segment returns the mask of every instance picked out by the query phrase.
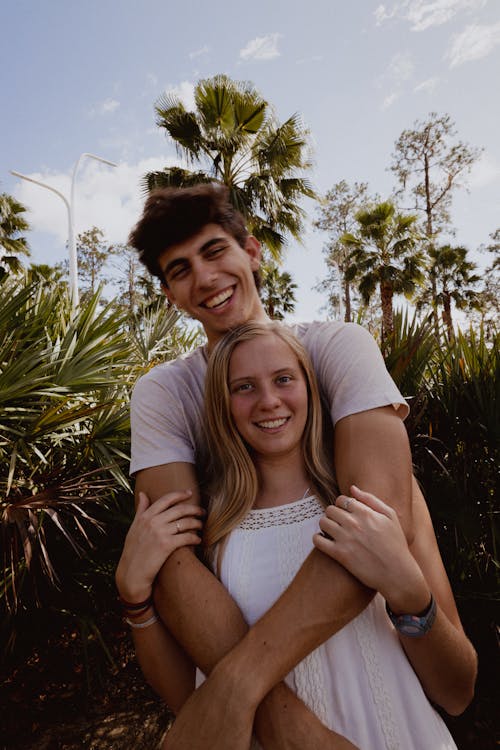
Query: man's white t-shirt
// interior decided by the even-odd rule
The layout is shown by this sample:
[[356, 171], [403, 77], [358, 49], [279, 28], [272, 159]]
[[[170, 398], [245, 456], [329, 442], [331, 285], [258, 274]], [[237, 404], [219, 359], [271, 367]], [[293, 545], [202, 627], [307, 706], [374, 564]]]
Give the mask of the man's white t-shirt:
[[[150, 467], [175, 462], [185, 462], [202, 465], [209, 450], [204, 429], [204, 384], [207, 366], [206, 347], [199, 348], [174, 360], [154, 367], [137, 381], [131, 398], [131, 474]], [[289, 327], [302, 342], [310, 355], [318, 380], [322, 397], [329, 410], [333, 425], [346, 416], [375, 408], [392, 404], [403, 419], [408, 414], [408, 406], [388, 373], [378, 346], [369, 332], [357, 324], [330, 321], [297, 324]]]

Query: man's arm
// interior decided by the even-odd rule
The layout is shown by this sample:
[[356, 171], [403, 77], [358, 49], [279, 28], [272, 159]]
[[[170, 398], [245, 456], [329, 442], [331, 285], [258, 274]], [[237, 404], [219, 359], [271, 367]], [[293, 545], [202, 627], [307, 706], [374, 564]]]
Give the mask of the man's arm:
[[[155, 590], [155, 605], [162, 619], [168, 626], [169, 633], [159, 623], [144, 631], [134, 632], [134, 642], [138, 659], [148, 680], [176, 711], [189, 694], [189, 670], [186, 661], [186, 652], [205, 674], [209, 674], [218, 661], [244, 636], [248, 629], [239, 609], [224, 587], [195, 556], [192, 551], [182, 548], [171, 555], [159, 574]], [[304, 750], [321, 746], [327, 750], [355, 750], [353, 745], [337, 734], [328, 730], [288, 687], [281, 683], [268, 693], [257, 712], [255, 730], [265, 748], [300, 748]], [[196, 502], [199, 498], [194, 468], [191, 464], [175, 463], [140, 471], [136, 480], [136, 493], [145, 492], [153, 502], [174, 487], [193, 490], [191, 501]], [[196, 727], [201, 735], [199, 747], [210, 747], [212, 740], [203, 736], [202, 723], [199, 715], [194, 724], [182, 732], [182, 739], [190, 749], [198, 747], [193, 728]], [[246, 717], [247, 731], [251, 732], [255, 707], [244, 703], [243, 696], [238, 701]], [[212, 705], [218, 703], [223, 711], [226, 702], [220, 693], [226, 688], [224, 684], [219, 692], [214, 689], [210, 696]], [[176, 685], [176, 664], [182, 671], [181, 685]], [[212, 730], [210, 706], [203, 714]], [[234, 735], [228, 746], [238, 748]], [[217, 747], [223, 748], [218, 737]]]
[[[173, 728], [169, 748], [183, 748], [182, 737], [192, 727], [195, 716], [208, 715], [207, 726], [203, 727], [203, 741], [210, 743], [209, 731], [213, 731], [213, 742], [227, 731], [227, 724], [234, 727], [234, 734], [227, 737], [227, 747], [242, 747], [239, 730], [265, 696], [300, 660], [351, 620], [368, 604], [373, 594], [336, 563], [315, 550], [308, 557], [290, 586], [271, 609], [248, 632], [217, 665], [217, 657], [209, 664], [214, 672], [205, 684], [187, 703]], [[337, 425], [335, 435], [335, 460], [340, 488], [344, 491], [353, 483], [369, 487], [395, 508], [407, 533], [411, 537], [411, 464], [408, 440], [404, 426], [392, 407], [382, 407], [344, 418]], [[179, 632], [179, 626], [190, 626], [187, 621], [165, 612], [169, 627], [196, 662], [192, 649], [198, 645], [185, 633]], [[186, 595], [185, 585], [178, 579], [173, 584], [165, 581], [165, 598]], [[164, 569], [175, 567], [188, 569], [187, 565], [170, 559]], [[217, 704], [224, 715], [217, 714]], [[189, 604], [194, 607], [196, 596]], [[209, 598], [202, 594], [202, 602]]]

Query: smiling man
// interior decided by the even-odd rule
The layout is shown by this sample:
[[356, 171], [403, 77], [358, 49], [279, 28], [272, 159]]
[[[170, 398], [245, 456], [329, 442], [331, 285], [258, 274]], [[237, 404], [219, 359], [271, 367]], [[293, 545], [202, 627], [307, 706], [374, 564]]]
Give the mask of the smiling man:
[[[155, 604], [165, 628], [134, 628], [134, 643], [145, 676], [179, 716], [165, 741], [172, 750], [217, 748], [221, 750], [248, 750], [253, 729], [266, 749], [348, 748], [353, 746], [322, 725], [316, 717], [281, 681], [293, 666], [363, 610], [373, 595], [336, 562], [316, 550], [308, 557], [290, 587], [262, 619], [249, 630], [235, 604], [221, 584], [188, 548], [176, 551], [162, 567], [155, 589]], [[136, 495], [143, 491], [153, 503], [170, 491], [190, 489], [197, 500], [203, 487], [203, 468], [211, 453], [204, 430], [203, 397], [207, 358], [212, 347], [227, 331], [249, 320], [268, 320], [257, 291], [260, 245], [247, 231], [242, 217], [229, 203], [227, 189], [219, 185], [201, 185], [193, 188], [160, 190], [152, 193], [130, 239], [147, 268], [160, 280], [168, 299], [204, 325], [208, 344], [173, 361], [154, 367], [137, 382], [131, 404], [132, 446], [131, 472], [136, 478]], [[396, 509], [408, 539], [413, 540], [410, 451], [402, 419], [408, 408], [386, 370], [380, 352], [370, 335], [357, 325], [333, 322], [298, 325], [294, 330], [310, 353], [335, 430], [331, 448], [340, 490], [345, 494], [353, 484], [366, 488]], [[431, 586], [439, 555], [436, 544], [421, 550], [417, 541], [414, 548], [424, 556], [420, 565]], [[431, 523], [421, 494], [416, 505], [419, 525]], [[209, 677], [194, 693], [194, 663]], [[428, 668], [435, 666], [431, 657]]]

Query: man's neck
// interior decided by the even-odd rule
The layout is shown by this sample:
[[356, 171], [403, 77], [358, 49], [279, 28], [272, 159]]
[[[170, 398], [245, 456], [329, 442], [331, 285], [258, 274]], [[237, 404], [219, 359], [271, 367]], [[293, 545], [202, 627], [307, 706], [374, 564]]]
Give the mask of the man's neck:
[[[256, 309], [254, 314], [246, 320], [239, 323], [239, 325], [243, 325], [251, 321], [261, 323], [271, 323], [272, 319], [267, 314], [259, 300], [259, 307]], [[207, 354], [210, 354], [212, 350], [215, 346], [232, 328], [217, 333], [213, 333], [209, 336], [205, 330], [207, 337], [207, 343], [206, 348]]]

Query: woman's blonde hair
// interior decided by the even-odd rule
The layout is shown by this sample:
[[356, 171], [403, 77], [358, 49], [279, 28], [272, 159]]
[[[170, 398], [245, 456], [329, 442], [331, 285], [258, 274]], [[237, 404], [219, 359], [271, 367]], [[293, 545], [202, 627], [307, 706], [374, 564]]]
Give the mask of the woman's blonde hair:
[[302, 439], [302, 447], [306, 471], [314, 490], [325, 506], [333, 502], [337, 494], [331, 463], [327, 458], [323, 442], [322, 413], [319, 391], [315, 374], [307, 352], [294, 335], [281, 324], [249, 322], [229, 332], [214, 348], [209, 359], [205, 390], [205, 412], [210, 454], [208, 493], [208, 511], [204, 532], [204, 543], [209, 559], [213, 559], [214, 546], [222, 541], [227, 535], [245, 516], [254, 504], [258, 489], [256, 469], [245, 443], [235, 426], [231, 411], [229, 381], [229, 369], [231, 357], [235, 349], [240, 343], [251, 340], [258, 336], [275, 335], [287, 344], [296, 356], [306, 381], [308, 396], [308, 412]]

